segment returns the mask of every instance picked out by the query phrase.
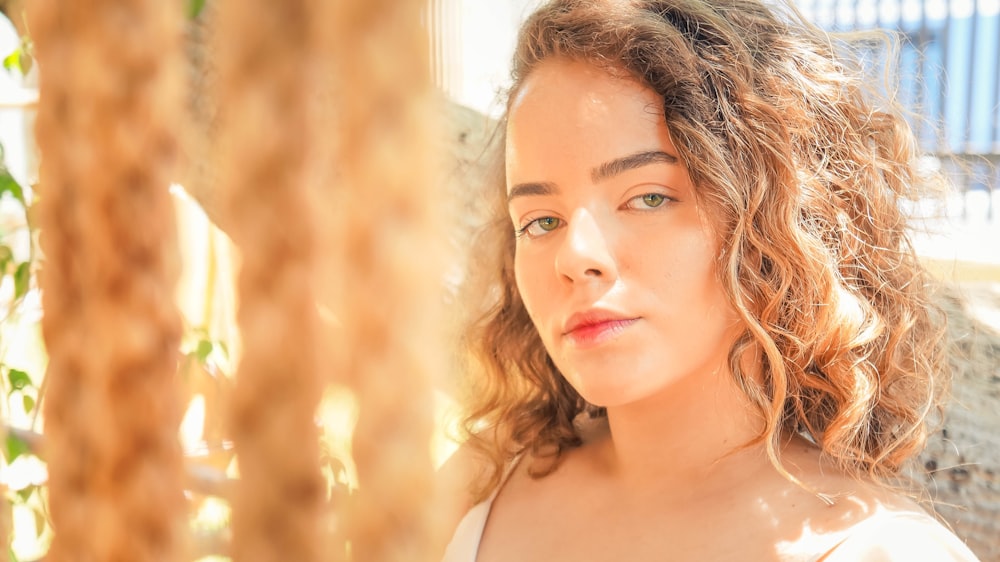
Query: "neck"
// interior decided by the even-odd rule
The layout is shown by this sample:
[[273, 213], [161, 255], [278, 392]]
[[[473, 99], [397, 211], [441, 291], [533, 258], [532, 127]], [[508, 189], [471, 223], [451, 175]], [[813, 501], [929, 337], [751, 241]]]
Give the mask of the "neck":
[[747, 478], [758, 471], [769, 467], [762, 444], [747, 447], [760, 433], [763, 423], [748, 399], [726, 372], [717, 372], [707, 377], [690, 377], [645, 400], [608, 409], [609, 436], [607, 451], [609, 467], [625, 487], [648, 491], [650, 486], [674, 490], [679, 494], [702, 494], [712, 492], [710, 488], [731, 485], [735, 478]]

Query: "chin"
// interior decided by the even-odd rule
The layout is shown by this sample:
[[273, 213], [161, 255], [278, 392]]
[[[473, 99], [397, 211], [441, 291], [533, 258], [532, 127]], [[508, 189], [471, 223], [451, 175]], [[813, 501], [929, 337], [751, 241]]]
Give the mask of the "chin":
[[623, 387], [621, 384], [603, 384], [599, 383], [587, 384], [577, 384], [573, 381], [570, 381], [580, 396], [588, 403], [598, 407], [609, 408], [613, 408], [625, 405], [641, 400], [643, 396], [636, 393], [634, 388]]

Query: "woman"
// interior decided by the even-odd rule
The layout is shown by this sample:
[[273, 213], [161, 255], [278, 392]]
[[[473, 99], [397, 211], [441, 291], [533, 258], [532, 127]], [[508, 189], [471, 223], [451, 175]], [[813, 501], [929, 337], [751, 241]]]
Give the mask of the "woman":
[[503, 131], [503, 181], [496, 187], [497, 216], [486, 239], [498, 242], [486, 306], [469, 337], [482, 374], [469, 417], [470, 440], [442, 472], [446, 480], [473, 479], [475, 489], [449, 548], [446, 560], [976, 560], [959, 539], [887, 483], [924, 444], [928, 416], [939, 409], [946, 385], [941, 319], [929, 302], [928, 282], [909, 244], [901, 202], [919, 195], [913, 136], [898, 115], [872, 104], [855, 71], [838, 55], [844, 46], [788, 14], [753, 0], [557, 0], [537, 10], [521, 31]]

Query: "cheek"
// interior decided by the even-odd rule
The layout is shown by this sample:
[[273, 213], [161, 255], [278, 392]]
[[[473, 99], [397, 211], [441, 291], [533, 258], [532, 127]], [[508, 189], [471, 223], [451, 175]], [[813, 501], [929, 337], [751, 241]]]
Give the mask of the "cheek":
[[514, 265], [514, 271], [515, 283], [522, 302], [530, 317], [535, 321], [535, 296], [537, 293], [537, 275], [532, 273], [532, 268], [528, 266], [522, 254], [519, 252], [515, 254]]
[[680, 249], [667, 262], [667, 269], [661, 273], [669, 279], [667, 283], [675, 285], [671, 288], [678, 296], [686, 294], [687, 306], [692, 308], [707, 311], [715, 318], [723, 318], [727, 321], [736, 317], [727, 297], [718, 272], [718, 262], [719, 246], [712, 237], [703, 232], [692, 232], [688, 236], [677, 238], [675, 248]]
[[521, 296], [522, 300], [526, 298], [526, 292], [525, 279], [523, 259], [521, 257], [520, 252], [515, 254], [513, 262], [513, 268], [515, 284], [519, 293]]
[[[702, 255], [699, 269], [697, 275], [692, 275], [691, 283], [700, 287], [699, 291], [692, 291], [692, 295], [698, 295], [698, 307], [706, 312], [706, 321], [720, 329], [728, 335], [735, 325], [739, 324], [739, 317], [732, 305], [718, 270], [719, 265], [715, 253], [708, 253], [716, 248], [710, 248]], [[726, 340], [730, 339], [727, 335]]]
[[515, 256], [514, 265], [514, 274], [516, 286], [523, 306], [535, 329], [544, 342], [548, 345], [548, 332], [546, 328], [551, 322], [557, 302], [553, 297], [553, 288], [550, 283], [550, 276], [545, 276], [546, 270], [543, 262], [536, 258]]

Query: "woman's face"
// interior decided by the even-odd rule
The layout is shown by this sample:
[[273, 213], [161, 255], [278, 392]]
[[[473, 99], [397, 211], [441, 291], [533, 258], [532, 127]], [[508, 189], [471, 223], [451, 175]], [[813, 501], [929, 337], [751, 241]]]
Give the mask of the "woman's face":
[[698, 204], [686, 166], [680, 161], [665, 124], [660, 97], [647, 87], [581, 62], [551, 58], [532, 71], [512, 101], [507, 128], [506, 169], [509, 212], [517, 235], [515, 263], [516, 282], [526, 307], [552, 359], [571, 384], [591, 404], [613, 407], [639, 401], [684, 383], [725, 372], [727, 353], [737, 334], [738, 321], [725, 296], [715, 268], [721, 242]]

